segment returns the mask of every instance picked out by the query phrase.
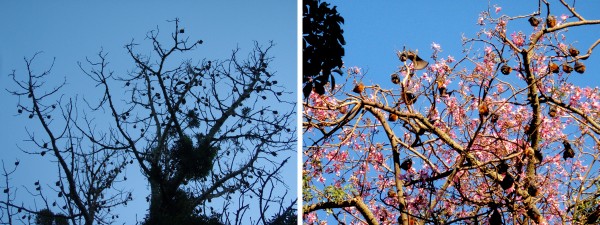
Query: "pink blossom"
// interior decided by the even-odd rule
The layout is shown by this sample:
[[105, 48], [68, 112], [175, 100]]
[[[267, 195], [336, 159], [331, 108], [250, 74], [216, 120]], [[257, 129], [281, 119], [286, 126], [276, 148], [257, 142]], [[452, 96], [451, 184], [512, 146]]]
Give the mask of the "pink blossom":
[[566, 52], [568, 47], [563, 43], [559, 43], [558, 46], [561, 51]]
[[435, 51], [441, 52], [442, 50], [440, 45], [434, 42], [431, 44], [432, 49]]
[[434, 77], [429, 76], [428, 73], [423, 73], [422, 79], [423, 78], [425, 80], [426, 80], [431, 83], [433, 78]]
[[493, 37], [492, 32], [486, 29], [485, 29], [482, 31], [483, 33], [484, 34], [490, 39]]
[[321, 174], [318, 179], [319, 182], [324, 183], [325, 183], [326, 180]]
[[513, 43], [518, 47], [522, 47], [524, 44], [525, 40], [523, 35], [520, 31], [518, 34], [513, 32], [513, 34], [511, 34], [512, 40]]
[[355, 66], [353, 67], [348, 68], [348, 73], [356, 75], [360, 75], [362, 74], [361, 72], [361, 68]]
[[479, 25], [483, 25], [481, 26], [485, 25], [484, 20], [484, 18], [483, 17], [479, 17], [477, 21], [478, 26]]
[[505, 33], [506, 31], [506, 29], [507, 21], [503, 19], [500, 19], [498, 23], [496, 24], [495, 31], [501, 33]]
[[317, 219], [316, 214], [316, 212], [312, 212], [307, 214], [304, 216], [304, 223], [307, 224], [311, 224], [315, 223]]
[[486, 46], [484, 49], [485, 53], [488, 54], [492, 53], [493, 50], [491, 46]]
[[578, 105], [580, 102], [582, 91], [578, 86], [576, 89], [575, 87], [575, 92], [572, 96], [571, 94], [570, 103], [572, 105]]
[[499, 13], [502, 9], [502, 7], [496, 6], [495, 7], [495, 13]]

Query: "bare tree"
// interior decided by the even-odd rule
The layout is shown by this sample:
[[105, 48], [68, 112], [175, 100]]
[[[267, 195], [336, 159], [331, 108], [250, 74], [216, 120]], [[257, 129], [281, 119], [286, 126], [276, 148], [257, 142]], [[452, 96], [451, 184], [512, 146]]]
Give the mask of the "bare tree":
[[[292, 92], [288, 91], [276, 80], [277, 76], [269, 67], [273, 59], [267, 54], [274, 45], [262, 46], [256, 43], [246, 59], [240, 59], [240, 49], [234, 50], [228, 60], [195, 60], [187, 58], [197, 54], [202, 41], [190, 42], [178, 20], [174, 20], [175, 31], [165, 38], [160, 36], [158, 29], [148, 32], [146, 39], [152, 52], [147, 55], [137, 53], [139, 44], [132, 42], [125, 47], [135, 65], [128, 73], [118, 75], [108, 67], [108, 54], [103, 51], [79, 64], [81, 71], [93, 81], [102, 93], [100, 98], [82, 98], [85, 105], [80, 114], [74, 114], [77, 100], [59, 101], [51, 105], [40, 105], [42, 98], [55, 95], [63, 85], [32, 99], [35, 105], [28, 108], [20, 105], [24, 112], [37, 116], [43, 126], [47, 128], [47, 115], [57, 107], [67, 123], [58, 137], [49, 131], [51, 143], [48, 147], [57, 158], [62, 171], [66, 183], [64, 193], [73, 203], [67, 205], [66, 209], [81, 205], [81, 209], [64, 211], [65, 216], [77, 225], [81, 219], [87, 224], [108, 222], [106, 214], [98, 214], [133, 197], [145, 197], [149, 204], [148, 213], [142, 224], [275, 224], [279, 221], [289, 221], [290, 214], [294, 215], [296, 199], [284, 179], [295, 179], [291, 176], [283, 176], [282, 169], [296, 148], [294, 101], [287, 100]], [[150, 196], [133, 196], [125, 192], [116, 192], [124, 201], [104, 202], [103, 191], [115, 189], [111, 184], [117, 180], [126, 182], [124, 176], [119, 176], [127, 164], [135, 164], [149, 182]], [[42, 83], [49, 70], [41, 76], [30, 75], [29, 84], [18, 82], [24, 91], [11, 93], [21, 96], [32, 95], [43, 88], [37, 83]], [[94, 185], [77, 181], [78, 176], [95, 178]], [[95, 115], [108, 114], [109, 120], [95, 121]], [[82, 197], [67, 195], [76, 192], [66, 188], [81, 189]], [[57, 144], [58, 140], [71, 144], [61, 149]], [[109, 128], [98, 131], [99, 123]], [[18, 207], [11, 200], [8, 209]], [[43, 148], [45, 142], [34, 139]], [[97, 179], [109, 179], [101, 182]]]
[[[95, 135], [88, 120], [79, 124], [74, 99], [53, 99], [65, 85], [65, 81], [45, 91], [46, 80], [51, 73], [53, 62], [50, 68], [40, 73], [35, 73], [32, 66], [39, 53], [25, 60], [27, 75], [21, 80], [15, 71], [10, 75], [18, 86], [17, 90], [8, 91], [19, 98], [18, 113], [37, 120], [43, 131], [43, 135], [34, 135], [34, 132], [29, 132], [29, 141], [34, 145], [22, 148], [23, 152], [36, 156], [44, 157], [52, 157], [51, 161], [56, 162], [58, 168], [55, 183], [45, 185], [38, 180], [34, 182], [34, 190], [26, 190], [33, 196], [43, 201], [43, 208], [31, 208], [15, 203], [16, 199], [10, 195], [16, 192], [16, 188], [11, 191], [8, 180], [13, 171], [4, 173], [7, 199], [2, 201], [3, 207], [8, 213], [8, 224], [18, 221], [25, 223], [30, 223], [32, 218], [30, 214], [56, 215], [69, 220], [74, 224], [110, 223], [115, 216], [109, 210], [118, 205], [124, 204], [131, 199], [131, 193], [113, 186], [117, 182], [124, 179], [120, 175], [128, 162], [126, 153], [105, 145], [98, 145], [91, 141]], [[12, 218], [15, 214], [10, 214], [16, 210], [25, 214]], [[82, 124], [89, 128], [88, 132], [84, 132]], [[50, 192], [43, 192], [45, 188], [49, 188]], [[48, 196], [53, 192], [56, 196]]]

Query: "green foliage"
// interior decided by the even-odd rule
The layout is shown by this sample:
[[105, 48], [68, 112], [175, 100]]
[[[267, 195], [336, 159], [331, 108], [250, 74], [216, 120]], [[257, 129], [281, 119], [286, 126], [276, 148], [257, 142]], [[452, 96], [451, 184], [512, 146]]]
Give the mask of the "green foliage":
[[596, 194], [582, 200], [575, 208], [577, 213], [574, 216], [575, 220], [578, 221], [583, 222], [583, 224], [597, 224], [600, 220], [599, 216], [600, 212], [600, 194]]
[[178, 224], [198, 224], [219, 225], [223, 224], [218, 219], [219, 215], [214, 215], [210, 216], [200, 215], [196, 209], [195, 211], [196, 206], [195, 199], [189, 194], [181, 189], [177, 189], [174, 194], [166, 196], [160, 204], [155, 207], [160, 207], [159, 213], [155, 213], [151, 218], [148, 214], [146, 220], [141, 224], [146, 225]]
[[251, 110], [249, 107], [245, 107], [243, 108], [242, 108], [241, 112], [242, 116], [248, 116]]
[[179, 139], [172, 148], [173, 155], [173, 159], [171, 159], [177, 163], [178, 172], [182, 173], [185, 179], [192, 180], [198, 180], [207, 176], [213, 167], [213, 161], [219, 149], [220, 148], [212, 146], [203, 138], [198, 136], [198, 146], [194, 146], [193, 142], [187, 135]]
[[190, 225], [194, 224], [213, 225], [223, 225], [216, 216], [212, 216], [210, 217], [203, 215], [190, 215], [186, 217], [163, 217], [160, 219], [155, 220], [157, 221], [145, 221], [141, 224], [144, 225], [156, 225], [173, 224]]
[[309, 182], [308, 182], [311, 178], [310, 176], [306, 175], [304, 175], [303, 178], [303, 182], [302, 195], [303, 201], [307, 202], [311, 201], [314, 197], [312, 194], [314, 189], [316, 189], [313, 185], [309, 185]]
[[296, 213], [293, 212], [296, 210], [286, 210], [285, 212], [279, 215], [274, 216], [271, 220], [266, 223], [266, 225], [294, 225], [298, 224], [297, 217]]
[[334, 202], [342, 201], [346, 199], [347, 195], [345, 188], [341, 189], [331, 185], [326, 187], [325, 188], [325, 196], [329, 199]]
[[189, 127], [196, 128], [198, 128], [200, 124], [199, 118], [198, 117], [198, 113], [193, 110], [189, 110], [187, 114], [186, 113], [186, 117]]
[[322, 95], [325, 92], [324, 85], [328, 83], [331, 77], [332, 89], [335, 85], [335, 80], [330, 72], [334, 71], [340, 74], [343, 73], [338, 69], [343, 66], [342, 57], [345, 54], [343, 46], [345, 43], [341, 26], [344, 22], [343, 17], [337, 12], [336, 7], [330, 8], [328, 3], [323, 2], [319, 4], [319, 0], [303, 0], [304, 5], [303, 12], [303, 85], [304, 83], [303, 93], [306, 98], [314, 88], [315, 92]]
[[67, 225], [68, 223], [67, 219], [66, 218], [63, 214], [59, 214], [61, 213], [55, 215], [51, 210], [47, 209], [43, 209], [39, 211], [38, 212], [35, 219], [35, 224], [38, 225]]

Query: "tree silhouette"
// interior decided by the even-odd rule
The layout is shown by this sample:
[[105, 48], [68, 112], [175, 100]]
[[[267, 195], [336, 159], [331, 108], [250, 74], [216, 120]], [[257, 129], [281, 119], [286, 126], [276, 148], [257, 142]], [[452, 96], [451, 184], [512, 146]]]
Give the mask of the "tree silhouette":
[[297, 216], [294, 209], [290, 207], [285, 211], [284, 212], [274, 216], [271, 219], [267, 224], [270, 225], [293, 225], [298, 224], [297, 217]]
[[345, 43], [341, 26], [344, 22], [343, 17], [339, 15], [335, 6], [331, 9], [328, 4], [319, 0], [303, 0], [303, 86], [303, 93], [306, 98], [313, 90], [317, 93], [323, 95], [325, 92], [324, 86], [331, 80], [332, 86], [335, 86], [335, 80], [332, 72], [342, 73], [340, 69], [343, 65], [342, 58], [345, 55], [343, 46]]
[[38, 225], [66, 225], [69, 223], [68, 222], [65, 217], [61, 214], [55, 215], [51, 210], [47, 209], [43, 209], [38, 212], [36, 216], [35, 224]]
[[[117, 75], [109, 66], [107, 53], [100, 51], [96, 56], [78, 64], [82, 72], [93, 81], [100, 92], [100, 98], [86, 96], [83, 107], [76, 107], [76, 100], [60, 99], [52, 108], [60, 109], [67, 120], [66, 134], [78, 133], [75, 143], [93, 147], [88, 154], [80, 154], [72, 148], [56, 149], [52, 154], [58, 158], [78, 153], [74, 160], [100, 164], [105, 166], [71, 170], [78, 176], [98, 176], [102, 179], [111, 179], [99, 186], [80, 191], [85, 196], [96, 196], [97, 204], [83, 204], [83, 209], [73, 210], [68, 205], [65, 215], [74, 224], [111, 223], [118, 214], [110, 209], [116, 203], [106, 202], [103, 191], [126, 196], [122, 204], [134, 197], [145, 198], [149, 204], [148, 212], [141, 224], [266, 224], [273, 220], [280, 220], [293, 211], [296, 199], [288, 194], [289, 189], [282, 175], [282, 167], [288, 163], [288, 155], [295, 149], [294, 104], [286, 100], [288, 94], [276, 79], [278, 75], [269, 67], [274, 59], [267, 54], [274, 45], [261, 46], [257, 42], [246, 59], [239, 59], [240, 49], [234, 49], [230, 58], [223, 60], [195, 60], [186, 58], [196, 55], [203, 41], [190, 42], [178, 20], [173, 20], [175, 30], [166, 38], [159, 35], [159, 30], [150, 31], [146, 36], [152, 53], [140, 54], [136, 51], [148, 52], [132, 41], [125, 47], [135, 66], [128, 73]], [[42, 125], [50, 112], [40, 101], [44, 98], [56, 95], [65, 83], [38, 97], [37, 92], [41, 92], [49, 70], [41, 76], [35, 75], [28, 66], [28, 87], [12, 75], [23, 90], [11, 92], [18, 96], [33, 95], [33, 107], [19, 105], [19, 109], [37, 115]], [[148, 181], [150, 196], [137, 196], [117, 190], [113, 185], [115, 180], [127, 185], [126, 177], [119, 174], [126, 169], [139, 169]], [[106, 115], [110, 118], [101, 121], [108, 129], [99, 131], [95, 115]], [[89, 157], [103, 151], [114, 154], [100, 159]], [[84, 209], [97, 209], [96, 215], [87, 216]], [[7, 211], [17, 207], [13, 198]], [[43, 214], [19, 206], [43, 218]], [[74, 181], [74, 189], [81, 187]], [[131, 168], [135, 163], [140, 168]]]
[[[90, 121], [83, 117], [84, 122], [78, 123], [76, 105], [73, 99], [63, 100], [54, 96], [67, 84], [65, 80], [50, 89], [45, 89], [48, 84], [45, 80], [51, 75], [53, 61], [49, 69], [37, 74], [33, 69], [33, 64], [40, 53], [36, 53], [33, 57], [25, 60], [27, 75], [21, 79], [14, 70], [10, 75], [17, 86], [17, 90], [8, 91], [19, 98], [17, 109], [18, 114], [36, 120], [42, 129], [42, 135], [29, 132], [29, 140], [34, 146], [20, 149], [25, 153], [42, 157], [51, 157], [51, 161], [56, 162], [58, 169], [55, 180], [52, 184], [44, 184], [39, 181], [33, 182], [33, 190], [27, 189], [30, 194], [39, 198], [45, 207], [42, 211], [15, 203], [16, 188], [10, 188], [9, 179], [19, 165], [17, 161], [13, 170], [9, 171], [4, 167], [4, 177], [6, 181], [6, 200], [0, 200], [7, 215], [7, 220], [9, 224], [19, 221], [23, 223], [31, 223], [32, 215], [38, 215], [37, 220], [45, 221], [53, 215], [61, 215], [56, 222], [64, 223], [66, 219], [74, 224], [81, 224], [106, 223], [116, 216], [110, 209], [127, 203], [132, 197], [130, 192], [120, 188], [115, 185], [125, 178], [120, 175], [129, 162], [125, 151], [114, 151], [114, 148], [107, 145], [94, 145], [92, 141], [98, 134], [88, 133], [84, 129], [92, 129]], [[47, 187], [53, 196], [44, 191]], [[57, 213], [52, 212], [57, 209]]]
[[[400, 67], [392, 74], [390, 84], [365, 84], [359, 68], [349, 66], [347, 82], [334, 87], [323, 96], [312, 94], [304, 104], [304, 117], [303, 216], [305, 224], [317, 224], [323, 221], [350, 224], [562, 224], [597, 224], [600, 187], [598, 159], [600, 155], [599, 88], [581, 87], [572, 84], [574, 77], [585, 73], [585, 63], [600, 40], [590, 43], [577, 43], [583, 52], [576, 49], [574, 40], [568, 40], [572, 27], [599, 25], [600, 20], [588, 20], [565, 1], [550, 4], [546, 1], [539, 1], [539, 7], [533, 14], [493, 17], [493, 7], [480, 14], [479, 22], [481, 29], [474, 38], [463, 38], [464, 56], [443, 58], [438, 56], [442, 46], [432, 44], [433, 53], [428, 67], [421, 71], [416, 63], [398, 51]], [[530, 30], [507, 34], [508, 28], [516, 24], [531, 24]], [[561, 10], [571, 15], [557, 19], [549, 13]]]

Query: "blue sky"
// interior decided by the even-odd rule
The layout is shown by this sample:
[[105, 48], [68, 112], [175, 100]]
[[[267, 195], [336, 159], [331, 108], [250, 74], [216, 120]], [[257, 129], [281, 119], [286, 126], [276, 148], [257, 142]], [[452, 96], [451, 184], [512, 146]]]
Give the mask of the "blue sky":
[[[343, 27], [346, 44], [345, 49], [346, 55], [343, 59], [346, 66], [358, 66], [368, 73], [365, 78], [366, 84], [371, 81], [392, 87], [389, 77], [400, 65], [395, 53], [396, 49], [401, 51], [404, 46], [411, 49], [418, 49], [422, 58], [427, 59], [432, 54], [431, 46], [433, 42], [440, 44], [444, 51], [438, 56], [446, 58], [449, 54], [458, 57], [462, 49], [461, 38], [463, 34], [467, 37], [473, 37], [480, 27], [476, 24], [479, 13], [485, 10], [489, 4], [503, 7], [499, 14], [492, 13], [496, 18], [502, 14], [516, 15], [533, 13], [537, 8], [537, 1], [520, 1], [516, 0], [500, 1], [463, 0], [451, 1], [436, 1], [432, 0], [418, 1], [383, 1], [379, 2], [365, 1], [355, 1], [351, 2], [339, 0], [329, 1], [332, 5], [336, 5], [338, 10], [345, 20]], [[599, 37], [592, 35], [600, 33], [600, 26], [581, 28], [572, 28], [567, 37], [567, 42], [578, 41], [574, 44], [583, 52]], [[574, 80], [576, 84], [596, 86], [600, 85], [600, 79], [591, 78], [596, 74], [600, 74], [600, 68], [591, 65], [600, 64], [600, 57], [597, 53], [585, 61], [588, 71], [578, 79]], [[600, 19], [600, 14], [597, 10], [600, 6], [600, 1], [577, 1], [576, 10], [587, 19]], [[508, 26], [509, 32], [523, 30], [526, 34], [533, 30], [526, 20], [511, 22]], [[559, 5], [559, 1], [549, 1], [554, 7]], [[551, 12], [559, 17], [564, 12]]]
[[[270, 53], [275, 59], [272, 68], [277, 72], [278, 80], [293, 92], [296, 88], [297, 76], [297, 24], [296, 2], [271, 0], [251, 1], [233, 0], [235, 1], [175, 1], [171, 2], [161, 1], [101, 1], [89, 2], [70, 1], [61, 3], [41, 1], [30, 2], [16, 1], [3, 1], [0, 5], [0, 28], [3, 32], [0, 36], [0, 84], [2, 91], [0, 95], [2, 126], [0, 130], [0, 142], [4, 143], [0, 159], [10, 168], [16, 159], [22, 160], [19, 169], [12, 177], [11, 185], [30, 188], [38, 178], [44, 183], [44, 178], [54, 175], [55, 164], [38, 155], [32, 156], [22, 153], [17, 146], [26, 148], [30, 145], [22, 140], [27, 139], [26, 126], [33, 132], [40, 133], [39, 124], [25, 116], [17, 116], [17, 98], [8, 94], [4, 89], [15, 89], [14, 84], [8, 75], [14, 69], [18, 75], [25, 75], [24, 57], [30, 58], [35, 52], [44, 52], [37, 59], [34, 70], [40, 71], [47, 68], [54, 57], [56, 58], [52, 74], [53, 82], [66, 78], [68, 83], [63, 93], [67, 96], [82, 95], [94, 88], [77, 66], [78, 61], [85, 61], [85, 57], [93, 57], [102, 49], [108, 53], [109, 67], [117, 73], [125, 73], [133, 68], [133, 63], [126, 53], [124, 46], [133, 40], [137, 43], [143, 43], [147, 32], [158, 27], [164, 35], [173, 31], [173, 24], [165, 21], [178, 18], [191, 40], [200, 39], [205, 41], [196, 52], [195, 60], [206, 59], [226, 59], [236, 47], [240, 47], [244, 58], [246, 53], [252, 50], [254, 40], [266, 45], [271, 39], [276, 45]], [[133, 224], [136, 218], [143, 219], [147, 204], [144, 199], [146, 191], [146, 181], [138, 175], [137, 167], [131, 167], [127, 173], [129, 185], [138, 195], [128, 207], [122, 210], [120, 222]], [[296, 174], [296, 163], [288, 163], [285, 174]], [[296, 194], [296, 179], [289, 179], [288, 184], [292, 195]], [[18, 200], [32, 198], [26, 193], [19, 193]], [[149, 53], [151, 49], [138, 48], [141, 53]], [[295, 92], [289, 99], [294, 102], [296, 98]], [[291, 162], [296, 162], [296, 154], [292, 156]], [[54, 183], [51, 178], [47, 183]]]

